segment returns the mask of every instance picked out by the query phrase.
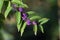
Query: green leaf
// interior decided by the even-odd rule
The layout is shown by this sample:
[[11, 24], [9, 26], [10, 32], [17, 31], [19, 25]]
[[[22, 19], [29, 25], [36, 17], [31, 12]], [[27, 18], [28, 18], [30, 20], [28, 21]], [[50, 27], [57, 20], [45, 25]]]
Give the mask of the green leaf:
[[21, 2], [20, 7], [27, 8], [28, 8], [28, 5], [23, 3], [22, 4]]
[[27, 13], [29, 16], [29, 18], [33, 16], [39, 16], [40, 17], [36, 12], [32, 11], [28, 11]]
[[21, 36], [22, 36], [24, 31], [26, 27], [26, 22], [25, 22], [22, 27], [21, 30]]
[[39, 20], [40, 24], [42, 24], [46, 23], [49, 19], [45, 18], [43, 18]]
[[33, 30], [35, 35], [37, 35], [37, 25], [34, 25]]
[[20, 3], [19, 2], [21, 1], [19, 0], [12, 0], [12, 2]]
[[41, 30], [43, 34], [44, 32], [44, 30], [42, 25], [40, 23], [39, 27], [40, 25], [40, 30]]
[[17, 24], [20, 24], [21, 18], [21, 13], [20, 12], [16, 12], [15, 16], [16, 14], [16, 20]]
[[2, 5], [3, 7], [4, 0], [0, 0], [0, 12], [1, 14]]
[[[27, 14], [29, 15], [28, 18], [34, 18], [33, 20], [35, 20], [37, 18], [38, 19], [42, 18], [38, 15], [37, 14], [37, 13], [33, 11], [28, 11]], [[35, 17], [36, 17], [36, 18], [35, 18]]]
[[19, 1], [21, 0], [12, 0], [12, 3], [18, 4], [20, 6], [18, 7], [28, 8], [28, 6], [21, 1], [23, 0]]
[[22, 23], [20, 23], [21, 21], [21, 13], [20, 12], [16, 12], [15, 16], [16, 14], [15, 18], [16, 16], [17, 27], [19, 33], [20, 28]]
[[42, 17], [38, 16], [33, 16], [29, 18], [31, 19], [30, 20], [40, 19]]
[[36, 13], [33, 11], [29, 11], [27, 12], [29, 15], [34, 14]]
[[22, 23], [22, 20], [20, 24], [17, 24], [18, 33], [20, 31]]
[[9, 13], [12, 9], [13, 8], [9, 5], [11, 5], [10, 1], [9, 3], [4, 15], [6, 19]]
[[21, 0], [12, 0], [12, 4], [13, 3], [21, 4], [22, 2], [19, 1]]

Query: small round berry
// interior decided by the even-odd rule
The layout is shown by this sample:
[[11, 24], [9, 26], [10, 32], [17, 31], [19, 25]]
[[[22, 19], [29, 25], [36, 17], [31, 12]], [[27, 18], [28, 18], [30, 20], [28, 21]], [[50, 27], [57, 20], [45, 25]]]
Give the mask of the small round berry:
[[25, 11], [24, 10], [24, 9], [20, 7], [19, 10], [21, 12]]

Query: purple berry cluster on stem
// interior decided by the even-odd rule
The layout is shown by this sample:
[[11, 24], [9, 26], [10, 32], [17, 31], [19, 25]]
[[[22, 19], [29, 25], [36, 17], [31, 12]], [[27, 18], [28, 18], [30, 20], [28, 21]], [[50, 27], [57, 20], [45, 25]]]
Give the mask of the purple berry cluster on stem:
[[[26, 21], [27, 26], [28, 25], [32, 25], [31, 24], [35, 25], [38, 24], [34, 21], [31, 21], [27, 16], [26, 12], [23, 11], [25, 11], [24, 8], [20, 7], [19, 6], [18, 11], [21, 12], [22, 16], [22, 20]], [[13, 4], [13, 8], [16, 9], [17, 8], [15, 4]]]
[[21, 12], [22, 16], [22, 20], [26, 21], [27, 26], [28, 25], [32, 25], [31, 24], [35, 25], [38, 24], [34, 21], [30, 22], [32, 21], [27, 17], [27, 14], [23, 11], [25, 11], [24, 8], [20, 7], [19, 10]]

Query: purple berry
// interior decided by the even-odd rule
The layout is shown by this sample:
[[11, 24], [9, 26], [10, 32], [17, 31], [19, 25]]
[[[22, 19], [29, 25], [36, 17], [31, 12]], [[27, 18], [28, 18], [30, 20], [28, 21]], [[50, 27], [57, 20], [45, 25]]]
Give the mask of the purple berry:
[[22, 15], [22, 19], [25, 20], [27, 19], [27, 16], [24, 12]]
[[24, 10], [24, 9], [20, 7], [19, 10], [21, 12], [25, 11]]
[[27, 18], [27, 17], [26, 13], [23, 13], [22, 16], [26, 18]]
[[28, 18], [26, 21], [27, 25], [31, 25], [31, 22]]
[[23, 13], [23, 16], [27, 16], [26, 13]]
[[23, 20], [26, 20], [26, 17], [22, 17]]
[[32, 24], [36, 25], [36, 23], [37, 22], [33, 21]]

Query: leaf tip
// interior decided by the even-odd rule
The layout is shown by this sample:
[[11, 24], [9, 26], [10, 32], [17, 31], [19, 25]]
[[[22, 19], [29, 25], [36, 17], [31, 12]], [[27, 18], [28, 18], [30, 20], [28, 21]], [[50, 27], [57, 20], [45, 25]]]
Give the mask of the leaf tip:
[[35, 34], [34, 32], [35, 36], [37, 35], [36, 31]]
[[24, 33], [21, 33], [21, 38], [23, 34]]
[[42, 34], [43, 33], [45, 32], [41, 30]]

